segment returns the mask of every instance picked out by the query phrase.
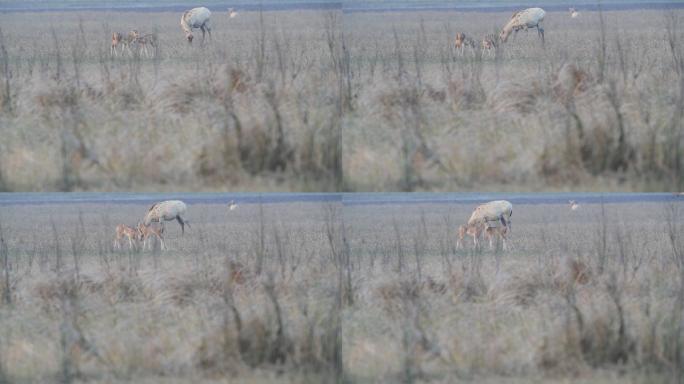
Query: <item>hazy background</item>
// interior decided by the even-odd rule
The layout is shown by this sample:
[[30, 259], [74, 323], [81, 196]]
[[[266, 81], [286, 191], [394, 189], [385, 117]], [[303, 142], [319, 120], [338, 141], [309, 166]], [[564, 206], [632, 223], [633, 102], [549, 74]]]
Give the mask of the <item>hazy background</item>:
[[[547, 44], [542, 45], [534, 32], [520, 34], [495, 51], [470, 50], [463, 54], [454, 49], [454, 34], [464, 32], [479, 44], [485, 34], [496, 34], [522, 2], [370, 1], [203, 2], [212, 10], [213, 39], [189, 46], [178, 24], [181, 11], [199, 3], [162, 2], [32, 1], [4, 1], [0, 3], [0, 134], [0, 191], [226, 191], [522, 191], [555, 190], [634, 191], [679, 191], [683, 189], [684, 151], [682, 117], [684, 90], [681, 2], [604, 1], [598, 13], [597, 3], [544, 1]], [[111, 33], [134, 30], [157, 37], [158, 43], [151, 54], [110, 55]], [[572, 20], [566, 7], [575, 5], [581, 16]], [[229, 19], [227, 8], [236, 8], [239, 16]]]
[[588, 0], [569, 1], [565, 0], [545, 0], [533, 3], [516, 0], [494, 0], [490, 1], [472, 0], [453, 1], [445, 0], [301, 0], [259, 1], [245, 0], [223, 1], [212, 0], [200, 1], [176, 1], [172, 0], [144, 1], [125, 0], [119, 1], [77, 0], [56, 1], [44, 0], [29, 0], [25, 1], [9, 0], [2, 0], [0, 4], [0, 10], [4, 11], [13, 10], [56, 10], [111, 9], [181, 10], [196, 6], [205, 6], [211, 9], [220, 9], [224, 7], [231, 7], [244, 10], [305, 9], [327, 9], [342, 8], [346, 11], [411, 10], [430, 9], [511, 9], [535, 5], [550, 10], [566, 9], [571, 6], [594, 10], [600, 6], [606, 9], [627, 8], [682, 8], [682, 1], [670, 0], [645, 1], [641, 0], [606, 0], [602, 1]]

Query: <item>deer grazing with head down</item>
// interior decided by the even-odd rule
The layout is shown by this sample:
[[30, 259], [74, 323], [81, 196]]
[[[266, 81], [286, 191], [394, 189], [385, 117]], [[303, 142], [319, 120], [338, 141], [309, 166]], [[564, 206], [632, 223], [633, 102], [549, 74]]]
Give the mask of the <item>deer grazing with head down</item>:
[[210, 38], [211, 36], [210, 18], [211, 12], [206, 7], [197, 7], [189, 10], [183, 13], [180, 22], [181, 27], [186, 36], [188, 43], [192, 43], [194, 37], [192, 33], [192, 29], [199, 28], [202, 32], [202, 44], [204, 41], [205, 35], [208, 31]]
[[[512, 204], [504, 200], [498, 200], [482, 204], [476, 207], [466, 225], [460, 225], [458, 232], [457, 248], [462, 247], [464, 238], [467, 234], [472, 237], [476, 248], [479, 244], [479, 238], [483, 232], [487, 238], [490, 239], [490, 246], [492, 240], [491, 236], [497, 235], [496, 230], [491, 228], [501, 225], [506, 231], [498, 230], [504, 234], [499, 236], [504, 236], [511, 231]], [[489, 224], [494, 222], [494, 225]]]
[[179, 200], [169, 200], [153, 204], [149, 209], [143, 220], [143, 225], [148, 226], [153, 222], [157, 222], [163, 224], [164, 221], [171, 221], [175, 220], [181, 225], [182, 234], [184, 234], [184, 229], [185, 225], [191, 226], [188, 220], [184, 220], [181, 215], [185, 214], [187, 210], [187, 207], [185, 203]]
[[510, 20], [503, 28], [499, 35], [501, 42], [505, 42], [512, 31], [516, 33], [520, 30], [527, 30], [531, 28], [536, 28], [543, 44], [544, 42], [544, 33], [543, 22], [545, 15], [545, 11], [540, 8], [529, 8], [515, 13], [514, 13]]

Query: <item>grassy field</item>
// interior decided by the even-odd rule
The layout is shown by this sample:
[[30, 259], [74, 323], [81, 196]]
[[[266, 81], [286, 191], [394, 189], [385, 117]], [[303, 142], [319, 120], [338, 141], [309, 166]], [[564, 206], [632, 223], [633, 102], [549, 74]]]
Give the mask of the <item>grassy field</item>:
[[345, 15], [344, 26], [350, 52], [351, 84], [349, 94], [351, 109], [344, 120], [344, 174], [350, 190], [490, 190], [609, 189], [661, 190], [682, 188], [682, 111], [684, 88], [681, 66], [682, 39], [681, 12], [633, 11], [625, 12], [584, 12], [574, 20], [565, 12], [548, 12], [545, 20], [546, 44], [542, 46], [535, 31], [518, 33], [494, 54], [468, 51], [463, 56], [452, 47], [455, 34], [462, 31], [480, 41], [485, 34], [497, 34], [511, 14], [436, 12], [356, 13]]
[[243, 205], [231, 212], [223, 205], [192, 205], [187, 216], [194, 225], [182, 236], [176, 223], [167, 224], [167, 252], [112, 250], [113, 226], [121, 222], [133, 224], [145, 211], [145, 205], [6, 205], [0, 213], [0, 357], [0, 382], [125, 382], [223, 382], [227, 376], [236, 382], [458, 382], [676, 382], [682, 378], [684, 335], [684, 251], [682, 203], [584, 204], [576, 212], [563, 205], [516, 205], [509, 251], [482, 249], [455, 250], [455, 226], [466, 219], [473, 207], [466, 204], [355, 205], [298, 203]]
[[[224, 11], [213, 13], [213, 41], [188, 47], [174, 13], [94, 12], [0, 13], [0, 135], [0, 190], [285, 190], [310, 191], [451, 190], [682, 190], [683, 186], [683, 142], [684, 76], [682, 11], [656, 11], [584, 12], [575, 20], [562, 11], [546, 14], [546, 44], [543, 48], [533, 32], [520, 34], [491, 55], [468, 52], [462, 57], [453, 49], [453, 37], [458, 30], [477, 38], [497, 31], [511, 15], [507, 13], [412, 12], [346, 13], [331, 11], [242, 12], [231, 20]], [[154, 58], [134, 56], [111, 58], [108, 51], [111, 32], [135, 29], [160, 38]]]
[[[341, 183], [339, 110], [334, 65], [325, 33], [335, 40], [342, 22], [336, 13], [304, 12], [241, 13], [235, 20], [216, 11], [212, 17], [213, 41], [189, 46], [180, 28], [178, 13], [103, 12], [2, 14], [2, 82], [0, 127], [3, 136], [0, 160], [4, 190], [301, 190], [332, 191]], [[159, 42], [154, 58], [138, 55], [110, 58], [111, 33], [118, 30], [126, 34], [131, 29], [157, 34]]]

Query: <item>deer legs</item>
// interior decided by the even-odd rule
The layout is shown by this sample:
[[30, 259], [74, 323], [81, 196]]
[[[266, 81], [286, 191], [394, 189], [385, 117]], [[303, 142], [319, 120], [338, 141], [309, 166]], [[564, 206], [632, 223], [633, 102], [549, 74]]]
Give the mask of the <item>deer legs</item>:
[[182, 232], [183, 235], [184, 233], [184, 227], [186, 223], [190, 229], [190, 226], [191, 228], [189, 221], [186, 220], [186, 221], [183, 220], [179, 214], [177, 217], [176, 215], [176, 219], [181, 226]]
[[208, 26], [203, 25], [199, 27], [202, 32], [202, 44], [204, 44], [205, 37], [206, 33], [208, 33], [211, 40], [211, 28]]

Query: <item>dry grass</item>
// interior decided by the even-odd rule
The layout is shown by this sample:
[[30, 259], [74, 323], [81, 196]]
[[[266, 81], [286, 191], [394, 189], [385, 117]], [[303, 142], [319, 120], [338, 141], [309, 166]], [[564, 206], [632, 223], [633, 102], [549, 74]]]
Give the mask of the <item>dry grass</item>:
[[182, 237], [176, 224], [167, 225], [168, 252], [117, 252], [112, 249], [113, 225], [141, 215], [144, 205], [48, 205], [3, 207], [0, 230], [0, 258], [3, 264], [0, 288], [0, 376], [12, 382], [58, 381], [158, 381], [173, 377], [180, 382], [212, 381], [227, 377], [244, 382], [279, 381], [413, 382], [418, 381], [530, 381], [649, 382], [681, 379], [683, 333], [684, 273], [682, 204], [584, 204], [578, 212], [556, 205], [517, 205], [510, 252], [484, 250], [455, 250], [455, 225], [468, 217], [471, 206], [431, 204], [365, 206], [302, 204], [242, 205], [235, 212], [218, 205], [192, 205], [188, 215], [194, 226]]
[[535, 31], [517, 35], [490, 56], [471, 51], [462, 56], [453, 47], [455, 32], [465, 32], [479, 41], [486, 34], [494, 32], [511, 16], [507, 13], [407, 12], [385, 13], [356, 13], [345, 15], [344, 27], [351, 54], [351, 113], [344, 115], [344, 174], [349, 190], [491, 190], [572, 189], [581, 184], [584, 189], [682, 190], [682, 107], [684, 79], [681, 72], [683, 45], [682, 12], [633, 11], [627, 12], [585, 12], [579, 19], [571, 19], [566, 12], [548, 12], [546, 19], [546, 46], [541, 45]]
[[[3, 136], [0, 160], [3, 190], [86, 190], [175, 189], [312, 190], [323, 191], [338, 190], [341, 178], [339, 119], [334, 62], [325, 34], [338, 35], [339, 23], [336, 13], [304, 12], [245, 12], [233, 20], [218, 12], [211, 18], [214, 24], [213, 41], [190, 46], [185, 42], [175, 13], [36, 13], [0, 15], [0, 80], [8, 85], [0, 89], [0, 130]], [[110, 57], [110, 33], [135, 29], [143, 33], [155, 33], [160, 41], [154, 57]]]
[[[175, 13], [88, 12], [78, 13], [7, 13], [0, 15], [0, 135], [0, 190], [235, 190], [379, 190], [530, 189], [682, 190], [684, 82], [681, 10], [665, 13], [658, 11], [584, 12], [579, 19], [570, 19], [566, 12], [550, 12], [546, 19], [547, 43], [543, 49], [533, 32], [520, 34], [490, 56], [458, 55], [452, 45], [456, 31], [464, 31], [478, 39], [502, 26], [510, 13], [405, 12], [387, 13], [295, 12], [243, 12], [235, 19], [216, 11], [213, 42], [190, 47], [184, 42]], [[154, 58], [109, 58], [110, 32], [134, 29], [159, 35], [159, 47]]]

